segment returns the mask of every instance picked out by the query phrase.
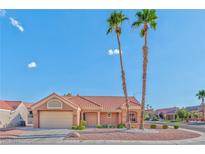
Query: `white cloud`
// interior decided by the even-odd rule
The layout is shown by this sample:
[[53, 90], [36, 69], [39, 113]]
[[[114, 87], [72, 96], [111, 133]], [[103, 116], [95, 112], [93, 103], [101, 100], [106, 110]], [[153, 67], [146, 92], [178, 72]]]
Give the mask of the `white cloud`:
[[6, 10], [2, 9], [0, 9], [0, 16], [5, 16], [6, 14]]
[[115, 49], [114, 52], [115, 55], [119, 54], [119, 50], [117, 49]]
[[113, 49], [109, 49], [108, 51], [108, 55], [112, 56], [113, 55], [118, 55], [119, 54], [119, 50], [118, 49], [114, 49], [113, 51]]
[[36, 62], [32, 62], [28, 64], [28, 68], [36, 68], [37, 66]]
[[15, 20], [15, 19], [11, 17], [9, 18], [11, 22], [11, 24], [15, 27], [17, 27], [22, 33], [24, 30], [24, 29], [20, 23], [18, 22], [20, 21]]
[[108, 55], [113, 55], [114, 53], [112, 49], [109, 49], [108, 51]]

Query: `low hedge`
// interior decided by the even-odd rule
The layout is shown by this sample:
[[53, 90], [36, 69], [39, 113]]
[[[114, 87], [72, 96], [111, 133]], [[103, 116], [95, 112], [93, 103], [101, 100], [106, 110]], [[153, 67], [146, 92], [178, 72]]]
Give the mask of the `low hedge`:
[[151, 124], [150, 127], [152, 129], [156, 129], [157, 127], [157, 125], [155, 124]]
[[164, 129], [168, 129], [168, 125], [163, 125], [162, 128]]
[[103, 128], [103, 126], [101, 125], [96, 125], [96, 128]]
[[110, 125], [104, 124], [106, 125], [96, 125], [96, 128], [116, 128], [116, 126], [114, 125]]
[[82, 125], [78, 125], [80, 126], [72, 126], [72, 129], [77, 130], [84, 130], [86, 127]]
[[121, 123], [122, 124], [118, 124], [117, 128], [126, 128], [125, 124]]

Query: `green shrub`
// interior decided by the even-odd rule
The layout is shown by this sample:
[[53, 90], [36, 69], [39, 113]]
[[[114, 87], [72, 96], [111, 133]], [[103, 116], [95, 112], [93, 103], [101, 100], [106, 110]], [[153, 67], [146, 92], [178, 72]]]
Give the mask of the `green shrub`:
[[105, 124], [101, 126], [104, 128], [108, 128], [108, 126], [109, 125]]
[[179, 128], [179, 124], [175, 124], [174, 127], [174, 129], [178, 129]]
[[159, 121], [159, 118], [157, 116], [153, 116], [152, 121]]
[[113, 125], [108, 125], [108, 128], [115, 128], [115, 126]]
[[145, 121], [149, 121], [150, 119], [150, 117], [145, 117], [144, 119]]
[[78, 126], [74, 125], [73, 124], [72, 129], [77, 130], [82, 130], [86, 128], [85, 126], [81, 125]]
[[162, 128], [164, 129], [168, 129], [168, 125], [163, 125]]
[[125, 124], [121, 123], [122, 124], [118, 124], [117, 128], [126, 128]]
[[87, 122], [85, 120], [81, 120], [80, 123], [81, 126], [85, 126], [86, 127], [87, 126]]
[[103, 126], [101, 125], [96, 125], [96, 128], [103, 128]]
[[176, 120], [176, 122], [180, 122], [181, 121], [179, 117], [177, 117]]
[[157, 127], [157, 125], [155, 124], [151, 124], [150, 127], [152, 129], [156, 129]]
[[77, 130], [78, 126], [73, 125], [72, 128], [72, 129]]
[[79, 125], [78, 128], [78, 130], [84, 130], [85, 128], [85, 126], [81, 125]]

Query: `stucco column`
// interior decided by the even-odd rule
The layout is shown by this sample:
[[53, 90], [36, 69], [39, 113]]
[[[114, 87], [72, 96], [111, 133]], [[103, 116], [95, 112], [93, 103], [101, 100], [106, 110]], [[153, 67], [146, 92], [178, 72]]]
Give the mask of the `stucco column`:
[[122, 122], [122, 113], [120, 111], [118, 114], [118, 124], [121, 124]]
[[38, 111], [34, 110], [32, 111], [33, 113], [33, 127], [35, 128], [39, 128], [39, 115]]
[[80, 122], [80, 110], [76, 110], [74, 111], [73, 112], [73, 125], [75, 125], [79, 126]]
[[97, 112], [97, 124], [100, 125], [100, 112]]
[[80, 123], [80, 110], [77, 110], [77, 116], [76, 114], [77, 118], [77, 125], [81, 124]]

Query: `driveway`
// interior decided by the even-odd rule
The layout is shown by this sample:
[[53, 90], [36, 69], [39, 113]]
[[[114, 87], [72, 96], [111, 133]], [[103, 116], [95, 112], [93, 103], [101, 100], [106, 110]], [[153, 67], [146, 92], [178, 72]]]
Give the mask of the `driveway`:
[[64, 129], [48, 129], [30, 128], [17, 128], [18, 131], [23, 131], [25, 132], [20, 135], [19, 134], [16, 138], [4, 139], [0, 139], [0, 144], [62, 144], [63, 142], [64, 137], [69, 133], [73, 131], [74, 130]]

